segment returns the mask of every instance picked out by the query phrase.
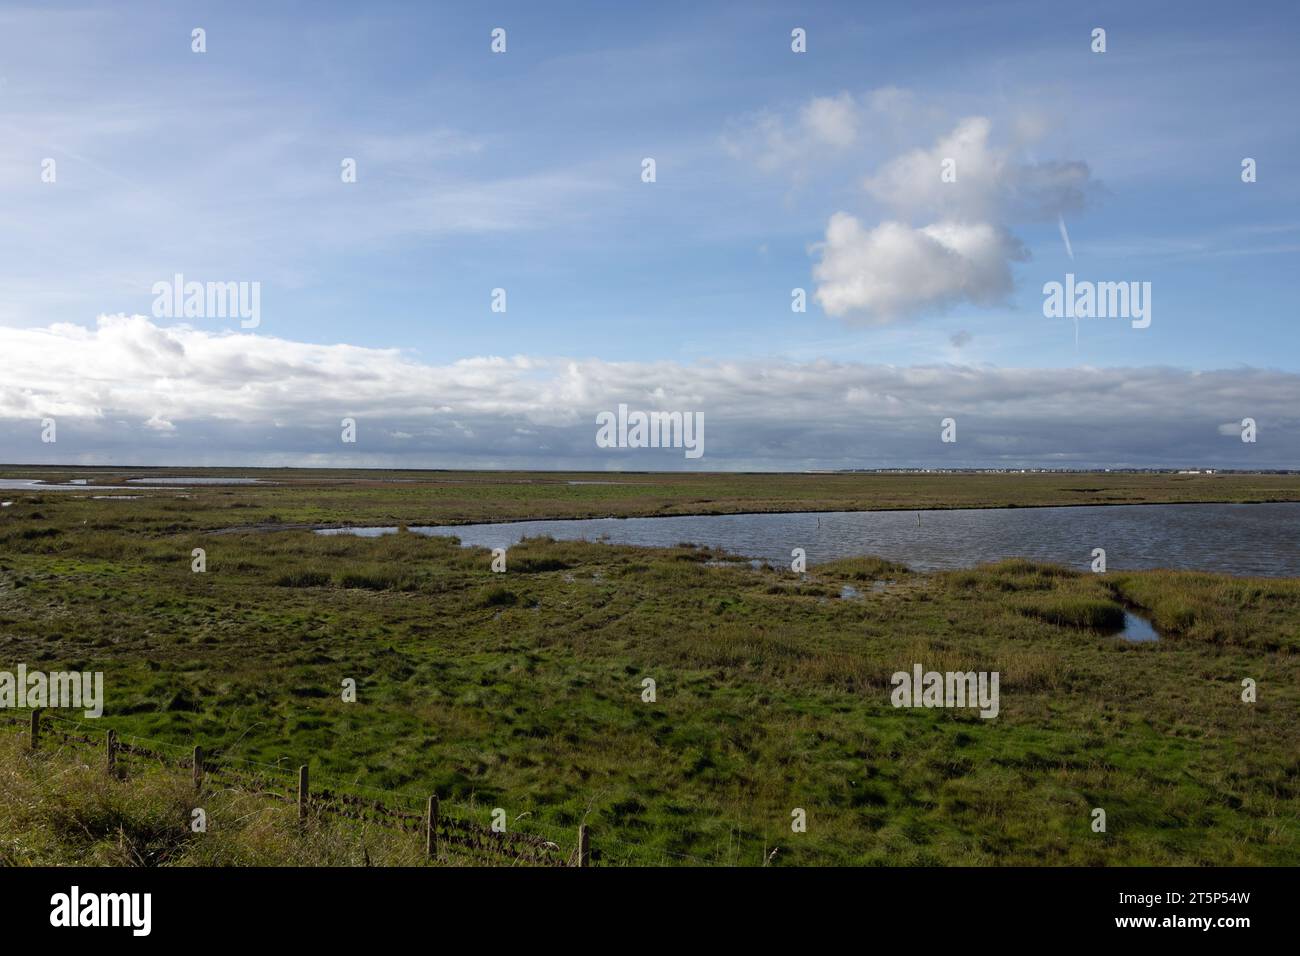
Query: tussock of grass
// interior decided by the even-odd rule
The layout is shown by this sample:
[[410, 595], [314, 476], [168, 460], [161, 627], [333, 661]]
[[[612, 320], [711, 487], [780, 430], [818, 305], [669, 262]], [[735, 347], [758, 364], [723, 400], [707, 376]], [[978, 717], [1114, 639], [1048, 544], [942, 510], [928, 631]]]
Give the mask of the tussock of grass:
[[515, 593], [503, 587], [495, 587], [483, 591], [480, 600], [480, 604], [485, 607], [508, 607], [517, 604], [519, 599]]
[[382, 570], [350, 571], [338, 575], [338, 585], [343, 588], [362, 589], [375, 591], [398, 590], [412, 590], [417, 586], [412, 576], [400, 570]]
[[1027, 616], [1039, 619], [1062, 627], [1112, 631], [1122, 628], [1124, 621], [1124, 609], [1103, 579], [1054, 565], [1019, 559], [1010, 559], [984, 565], [972, 570], [948, 572], [936, 576], [949, 590], [958, 592], [975, 590], [1004, 592], [1008, 606]]
[[1288, 626], [1300, 601], [1300, 579], [1245, 579], [1192, 572], [1153, 571], [1140, 574], [1121, 574], [1110, 577], [1111, 585], [1123, 599], [1144, 608], [1159, 631], [1179, 637], [1214, 644], [1257, 648], [1294, 654], [1300, 651], [1300, 628]]
[[303, 588], [328, 586], [333, 579], [328, 572], [309, 569], [298, 569], [276, 577], [275, 584], [282, 587]]
[[1031, 561], [1026, 559], [1012, 558], [986, 564], [981, 567], [986, 573], [997, 576], [1041, 578], [1067, 578], [1076, 576], [1078, 573], [1051, 563]]
[[1080, 573], [1055, 565], [1019, 559], [1009, 559], [982, 565], [975, 569], [946, 572], [939, 576], [950, 588], [968, 590], [976, 588], [1006, 592], [1033, 591], [1050, 591], [1064, 581], [1080, 579]]
[[813, 570], [819, 575], [833, 577], [840, 580], [860, 582], [903, 577], [910, 573], [906, 565], [872, 556], [839, 559], [816, 565]]
[[1019, 603], [1015, 606], [1021, 613], [1038, 618], [1060, 626], [1108, 631], [1120, 630], [1124, 623], [1124, 608], [1112, 601], [1098, 598], [1075, 595], [1052, 595]]

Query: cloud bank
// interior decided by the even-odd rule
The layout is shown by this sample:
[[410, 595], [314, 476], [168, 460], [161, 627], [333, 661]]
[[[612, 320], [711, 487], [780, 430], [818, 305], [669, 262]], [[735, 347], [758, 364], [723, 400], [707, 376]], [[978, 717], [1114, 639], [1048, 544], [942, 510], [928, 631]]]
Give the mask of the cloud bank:
[[[308, 343], [262, 335], [157, 323], [143, 316], [102, 316], [93, 328], [69, 324], [24, 330], [0, 328], [0, 461], [65, 463], [662, 469], [707, 470], [908, 467], [1296, 467], [1300, 457], [1300, 375], [1274, 370], [1238, 369], [1196, 372], [1165, 368], [1004, 368], [958, 365], [900, 367], [846, 362], [611, 362], [588, 358], [479, 357], [433, 366], [399, 350]], [[678, 449], [597, 449], [595, 416], [622, 403], [644, 410], [703, 411], [709, 426], [705, 457], [687, 463]], [[1246, 445], [1229, 425], [1248, 416], [1258, 421], [1259, 441]], [[357, 420], [357, 444], [340, 443], [340, 422], [346, 416]], [[957, 418], [958, 442], [940, 443], [940, 420]], [[41, 444], [41, 418], [58, 422], [58, 443]]]

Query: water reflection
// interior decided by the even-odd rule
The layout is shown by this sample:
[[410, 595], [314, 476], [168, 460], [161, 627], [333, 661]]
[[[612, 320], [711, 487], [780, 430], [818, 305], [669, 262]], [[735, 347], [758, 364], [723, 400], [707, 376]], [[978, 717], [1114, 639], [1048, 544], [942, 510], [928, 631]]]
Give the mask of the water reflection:
[[1150, 642], [1159, 640], [1159, 636], [1149, 621], [1142, 617], [1129, 611], [1125, 611], [1125, 617], [1123, 629], [1118, 633], [1119, 637], [1132, 642]]
[[[915, 511], [751, 514], [614, 519], [559, 520], [410, 528], [415, 533], [458, 536], [465, 545], [508, 548], [526, 537], [549, 536], [564, 540], [605, 540], [618, 544], [669, 546], [688, 541], [788, 567], [793, 547], [805, 548], [809, 563], [873, 554], [921, 570], [959, 568], [1011, 557], [1048, 561], [1088, 571], [1095, 546], [1106, 549], [1108, 568], [1115, 570], [1159, 567], [1267, 576], [1300, 576], [1300, 503], [1095, 506], [1012, 509], [969, 509], [926, 512], [919, 524]], [[396, 528], [328, 529], [320, 533], [384, 534]]]

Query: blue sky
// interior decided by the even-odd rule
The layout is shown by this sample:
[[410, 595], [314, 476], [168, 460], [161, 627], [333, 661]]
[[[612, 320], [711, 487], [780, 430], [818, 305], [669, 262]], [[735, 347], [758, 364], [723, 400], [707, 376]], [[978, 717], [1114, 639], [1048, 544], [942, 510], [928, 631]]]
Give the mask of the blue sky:
[[[299, 344], [400, 350], [404, 360], [436, 369], [473, 358], [526, 356], [537, 362], [670, 363], [677, 371], [711, 363], [1022, 369], [1300, 370], [1294, 321], [1300, 210], [1295, 96], [1300, 87], [1295, 5], [1182, 3], [464, 4], [308, 3], [7, 4], [0, 12], [0, 285], [0, 326], [14, 334], [67, 323], [94, 330], [98, 315], [150, 315], [152, 283], [170, 278], [261, 283], [261, 336]], [[852, 242], [837, 253], [827, 231], [834, 216], [851, 217], [865, 237], [889, 221], [908, 231], [957, 220], [986, 229], [968, 282], [888, 308], [822, 276], [818, 265], [833, 257], [850, 273], [891, 246]], [[1152, 325], [1138, 330], [1121, 320], [1080, 320], [1044, 318], [1042, 286], [1071, 272], [1089, 280], [1151, 282]], [[123, 449], [89, 421], [163, 419], [176, 425], [159, 449], [193, 448], [170, 409], [121, 399], [125, 393], [171, 394], [140, 378], [66, 409], [87, 424], [81, 461]], [[985, 174], [946, 194], [908, 188], [908, 169], [931, 163], [968, 120], [978, 121], [971, 161]], [[10, 420], [38, 413], [40, 383], [10, 372]], [[820, 451], [742, 452], [735, 463], [826, 464]], [[210, 337], [239, 334], [228, 322], [190, 322]], [[582, 395], [579, 418], [622, 397]], [[1283, 375], [1269, 403], [1295, 399], [1293, 378]], [[1205, 421], [1235, 421], [1239, 410], [1212, 403]], [[807, 289], [808, 312], [791, 313], [791, 289]], [[807, 30], [807, 53], [791, 53], [791, 28]], [[342, 158], [356, 158], [358, 182], [340, 182]], [[490, 52], [492, 28], [507, 30], [507, 53]], [[1258, 182], [1241, 182], [1242, 158], [1257, 160]], [[191, 52], [192, 28], [206, 29], [207, 53]], [[1107, 52], [1090, 51], [1092, 28], [1106, 29]], [[657, 182], [641, 182], [642, 158], [656, 159]], [[507, 290], [507, 313], [488, 308], [496, 287]], [[57, 183], [40, 181], [43, 159], [57, 161]], [[483, 463], [525, 460], [494, 446]], [[24, 461], [49, 449], [18, 449], [0, 458]], [[1269, 461], [1292, 465], [1295, 439]], [[829, 314], [818, 290], [849, 303]], [[1132, 459], [1097, 447], [1097, 463]], [[240, 384], [221, 379], [209, 403]], [[418, 447], [411, 463], [441, 463]]]

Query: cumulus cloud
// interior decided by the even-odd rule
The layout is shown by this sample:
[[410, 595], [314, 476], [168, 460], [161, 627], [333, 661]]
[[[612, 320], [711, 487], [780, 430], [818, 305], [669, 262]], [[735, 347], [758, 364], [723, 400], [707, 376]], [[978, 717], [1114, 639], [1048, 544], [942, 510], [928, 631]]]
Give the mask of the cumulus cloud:
[[859, 142], [860, 129], [869, 119], [872, 109], [845, 92], [833, 96], [813, 97], [790, 118], [766, 110], [727, 122], [722, 135], [722, 145], [733, 158], [751, 163], [764, 172], [787, 172], [797, 181], [802, 181], [819, 161], [835, 154], [845, 152]]
[[947, 122], [929, 146], [896, 149], [882, 156], [872, 155], [903, 136], [931, 138], [937, 110], [927, 109], [909, 92], [891, 88], [856, 97], [847, 93], [813, 98], [786, 117], [767, 112], [729, 125], [724, 141], [735, 157], [748, 160], [762, 170], [786, 172], [799, 184], [820, 167], [820, 179], [835, 178], [825, 167], [833, 159], [846, 157], [875, 171], [857, 177], [863, 194], [882, 212], [876, 224], [842, 208], [829, 217], [824, 241], [814, 244], [816, 295], [827, 313], [851, 323], [880, 324], [965, 304], [988, 306], [1003, 302], [1013, 287], [1012, 265], [1027, 258], [1025, 248], [1010, 230], [1018, 223], [1055, 219], [1083, 210], [1097, 188], [1087, 163], [1079, 160], [1036, 160], [1031, 154], [1048, 130], [1028, 116], [1011, 116], [1004, 140], [995, 139], [993, 119], [978, 115]]
[[835, 213], [828, 224], [825, 240], [816, 247], [821, 258], [812, 271], [817, 282], [815, 297], [829, 315], [880, 324], [928, 309], [942, 309], [962, 301], [991, 306], [1004, 299], [1013, 287], [1010, 262], [1027, 258], [1021, 243], [1004, 230], [987, 223], [967, 224], [950, 220], [917, 229], [892, 220], [869, 230], [848, 213]]
[[[1166, 368], [1021, 369], [960, 365], [897, 367], [844, 362], [609, 362], [590, 358], [478, 357], [441, 365], [425, 364], [398, 350], [304, 343], [262, 335], [158, 324], [142, 316], [105, 316], [92, 329], [66, 323], [42, 329], [0, 329], [0, 353], [7, 359], [0, 391], [0, 459], [15, 462], [224, 465], [255, 464], [452, 467], [787, 469], [922, 466], [1136, 466], [1291, 467], [1300, 456], [1300, 374], [1250, 369], [1192, 372]], [[635, 409], [704, 412], [708, 425], [705, 457], [691, 463], [675, 450], [600, 450], [595, 445], [595, 415], [622, 402]], [[1250, 414], [1275, 436], [1267, 445], [1242, 443], [1220, 426]], [[961, 423], [959, 444], [939, 443], [939, 421], [951, 415]], [[58, 445], [40, 443], [40, 418], [58, 419]], [[340, 420], [357, 420], [358, 444], [340, 444]]]
[[[991, 143], [992, 123], [987, 117], [975, 116], [962, 119], [950, 133], [940, 137], [930, 149], [915, 149], [893, 159], [863, 181], [866, 192], [901, 215], [952, 218], [970, 221], [1020, 222], [1052, 218], [1082, 209], [1093, 186], [1088, 165], [1080, 161], [1016, 162], [1012, 148]], [[945, 163], [951, 163], [952, 181], [945, 181], [939, 174]]]
[[[1064, 214], [1082, 208], [1091, 185], [1089, 167], [1083, 162], [1016, 162], [1011, 149], [991, 143], [992, 121], [979, 116], [963, 119], [929, 149], [914, 149], [893, 159], [863, 181], [866, 192], [898, 216], [868, 230], [852, 215], [839, 211], [830, 217], [825, 240], [813, 248], [822, 255], [812, 272], [818, 283], [815, 296], [828, 314], [853, 322], [878, 324], [963, 304], [990, 306], [1004, 301], [1013, 288], [1012, 263], [1029, 258], [1024, 246], [1011, 232], [1007, 224]], [[903, 219], [931, 220], [929, 225], [911, 226]]]
[[786, 174], [797, 183], [806, 180], [816, 168], [834, 159], [872, 148], [884, 140], [892, 139], [899, 130], [923, 115], [927, 117], [933, 112], [921, 106], [912, 92], [892, 87], [885, 87], [857, 96], [845, 91], [833, 95], [813, 97], [793, 111], [762, 110], [730, 119], [725, 125], [721, 138], [722, 146], [734, 159], [752, 164], [762, 172]]
[[851, 97], [847, 93], [834, 97], [815, 97], [802, 109], [801, 118], [804, 128], [808, 130], [815, 142], [836, 147], [846, 147], [852, 145], [857, 138], [858, 120], [857, 110]]

